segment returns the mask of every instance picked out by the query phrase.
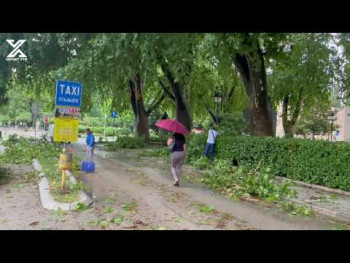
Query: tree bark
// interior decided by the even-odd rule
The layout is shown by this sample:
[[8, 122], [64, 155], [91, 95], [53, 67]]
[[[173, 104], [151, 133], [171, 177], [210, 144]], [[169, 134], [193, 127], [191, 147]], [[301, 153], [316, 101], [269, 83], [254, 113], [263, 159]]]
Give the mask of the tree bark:
[[300, 115], [303, 99], [302, 100], [302, 95], [303, 87], [301, 87], [300, 91], [299, 91], [297, 103], [290, 120], [288, 120], [288, 115], [289, 97], [290, 95], [285, 96], [283, 100], [282, 115], [282, 122], [286, 137], [290, 138], [294, 137], [295, 131], [294, 129], [298, 119]]
[[215, 115], [212, 111], [208, 105], [207, 104], [206, 109], [207, 111], [210, 116], [215, 123], [218, 124], [218, 121]]
[[134, 131], [137, 136], [144, 138], [145, 141], [149, 141], [149, 136], [148, 119], [149, 115], [146, 111], [144, 107], [144, 105], [142, 93], [142, 84], [139, 73], [137, 74], [134, 81], [130, 80], [129, 83], [130, 90], [131, 96], [131, 103], [133, 110], [135, 118], [135, 122]]
[[170, 92], [168, 88], [166, 87], [165, 86], [161, 80], [159, 80], [159, 84], [160, 84], [164, 92], [171, 100], [175, 101], [175, 99], [174, 95]]
[[254, 47], [253, 50], [244, 54], [235, 54], [234, 59], [234, 63], [238, 69], [245, 85], [246, 92], [250, 99], [250, 103], [252, 112], [251, 125], [252, 134], [260, 136], [274, 136], [272, 113], [271, 106], [268, 97], [268, 88], [266, 76], [266, 72], [263, 54], [257, 40], [248, 36], [245, 41], [247, 45]]
[[293, 128], [291, 124], [291, 121], [288, 120], [288, 113], [289, 99], [289, 95], [288, 95], [283, 98], [282, 112], [282, 123], [286, 138], [290, 138], [293, 137], [294, 131], [293, 133]]

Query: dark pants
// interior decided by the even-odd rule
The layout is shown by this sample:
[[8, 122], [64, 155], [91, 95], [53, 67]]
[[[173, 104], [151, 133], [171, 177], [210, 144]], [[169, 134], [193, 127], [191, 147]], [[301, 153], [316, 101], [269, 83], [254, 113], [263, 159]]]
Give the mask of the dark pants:
[[215, 144], [207, 143], [205, 147], [204, 155], [208, 157], [209, 154], [209, 156], [211, 161], [213, 161], [214, 157], [215, 148]]

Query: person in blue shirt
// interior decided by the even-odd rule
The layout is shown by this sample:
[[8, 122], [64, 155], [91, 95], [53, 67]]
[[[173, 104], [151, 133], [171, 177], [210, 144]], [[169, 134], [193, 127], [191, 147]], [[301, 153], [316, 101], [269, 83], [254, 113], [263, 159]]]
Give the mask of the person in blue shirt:
[[89, 128], [87, 129], [86, 130], [86, 144], [87, 160], [92, 161], [93, 161], [93, 156], [95, 143], [95, 139], [93, 134]]

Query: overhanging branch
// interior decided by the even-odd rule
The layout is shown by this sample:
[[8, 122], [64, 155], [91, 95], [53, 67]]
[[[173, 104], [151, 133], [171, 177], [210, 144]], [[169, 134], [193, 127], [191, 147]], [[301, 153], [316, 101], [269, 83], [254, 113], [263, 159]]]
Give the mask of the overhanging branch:
[[154, 104], [150, 106], [148, 110], [146, 112], [148, 115], [160, 105], [164, 99], [166, 95], [164, 91], [159, 98]]
[[174, 95], [170, 92], [168, 88], [166, 87], [165, 86], [161, 80], [159, 78], [159, 83], [162, 88], [164, 92], [171, 100], [175, 101], [175, 99]]

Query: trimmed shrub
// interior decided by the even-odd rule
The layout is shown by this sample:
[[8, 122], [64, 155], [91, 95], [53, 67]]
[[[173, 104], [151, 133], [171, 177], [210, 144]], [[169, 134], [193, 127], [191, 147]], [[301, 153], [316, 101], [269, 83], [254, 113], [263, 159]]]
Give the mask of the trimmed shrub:
[[127, 136], [123, 137], [118, 137], [118, 138], [115, 142], [111, 142], [106, 144], [107, 149], [111, 150], [126, 149], [136, 149], [143, 148], [145, 147], [145, 143], [143, 138], [139, 137], [130, 137]]
[[289, 178], [315, 184], [323, 185], [329, 187], [350, 191], [350, 172], [349, 168], [350, 154], [350, 144], [343, 142], [339, 142], [333, 143], [325, 141], [318, 141], [295, 139], [286, 139], [263, 137], [240, 136], [232, 137], [223, 136], [218, 139], [217, 148], [217, 157], [232, 162], [236, 161], [240, 165], [248, 167], [255, 167], [261, 161], [261, 166], [270, 166], [272, 175], [286, 176]]
[[206, 143], [207, 135], [207, 133], [203, 133], [199, 134], [193, 134], [186, 138], [187, 152], [187, 161], [192, 164], [193, 164], [199, 159], [203, 156], [204, 152], [204, 148]]
[[[222, 135], [218, 137], [216, 151], [216, 161], [224, 160], [228, 161], [232, 164], [237, 164], [251, 170], [260, 163], [262, 167], [270, 167], [272, 176], [284, 176], [293, 179], [343, 190], [350, 191], [350, 171], [349, 167], [350, 159], [350, 144], [343, 142], [333, 142], [296, 139], [286, 139], [267, 137], [243, 136], [230, 136]], [[201, 138], [200, 135], [195, 135], [189, 138], [188, 149], [188, 160], [192, 165], [202, 156], [205, 142], [205, 138]]]

